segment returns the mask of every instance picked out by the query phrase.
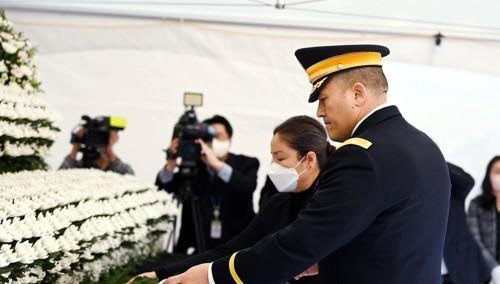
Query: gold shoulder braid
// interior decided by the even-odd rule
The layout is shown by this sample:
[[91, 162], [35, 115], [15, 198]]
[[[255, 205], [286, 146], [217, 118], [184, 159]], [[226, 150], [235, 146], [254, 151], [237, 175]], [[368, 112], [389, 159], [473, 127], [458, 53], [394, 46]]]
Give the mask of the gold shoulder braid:
[[230, 273], [234, 281], [238, 284], [243, 284], [243, 283], [236, 272], [235, 267], [235, 258], [238, 252], [235, 252], [231, 257], [229, 261], [229, 267]]
[[338, 149], [347, 145], [355, 145], [363, 148], [366, 149], [370, 148], [372, 146], [372, 142], [362, 138], [354, 137], [355, 138], [351, 138], [345, 141], [336, 148]]

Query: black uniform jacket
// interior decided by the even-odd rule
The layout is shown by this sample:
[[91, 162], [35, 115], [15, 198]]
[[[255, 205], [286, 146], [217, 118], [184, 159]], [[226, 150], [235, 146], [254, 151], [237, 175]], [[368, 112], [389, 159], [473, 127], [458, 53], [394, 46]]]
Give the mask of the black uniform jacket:
[[353, 135], [356, 139], [349, 139], [331, 155], [321, 176], [318, 188], [306, 207], [292, 224], [272, 235], [267, 237], [252, 247], [213, 262], [212, 273], [216, 284], [239, 283], [251, 284], [282, 283], [319, 261], [320, 283], [335, 284], [441, 284], [441, 265], [450, 197], [450, 178], [447, 165], [441, 152], [430, 138], [404, 120], [396, 106], [389, 106], [376, 111], [362, 122]]

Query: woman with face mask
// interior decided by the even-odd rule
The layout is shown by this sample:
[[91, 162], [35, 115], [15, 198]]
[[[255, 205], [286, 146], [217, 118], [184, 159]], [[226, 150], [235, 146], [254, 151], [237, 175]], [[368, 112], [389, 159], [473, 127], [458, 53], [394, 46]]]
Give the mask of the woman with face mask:
[[482, 194], [471, 201], [468, 212], [467, 221], [472, 234], [477, 241], [481, 249], [482, 254], [491, 272], [491, 283], [496, 284], [500, 284], [500, 156], [495, 156], [488, 164], [485, 176], [482, 185]]
[[[259, 212], [247, 228], [229, 242], [214, 249], [162, 267], [154, 272], [147, 272], [140, 275], [144, 277], [164, 279], [174, 275], [179, 274], [198, 264], [212, 261], [253, 245], [266, 236], [284, 228], [295, 220], [300, 210], [304, 208], [308, 200], [314, 193], [322, 168], [326, 163], [328, 156], [334, 149], [327, 140], [327, 135], [323, 126], [316, 120], [307, 116], [296, 116], [287, 120], [274, 129], [271, 145], [272, 162], [268, 171], [268, 175], [274, 186], [281, 194], [274, 195]], [[310, 276], [290, 280], [291, 283], [317, 283], [316, 276]], [[315, 272], [315, 267], [313, 267], [299, 276], [306, 276]]]

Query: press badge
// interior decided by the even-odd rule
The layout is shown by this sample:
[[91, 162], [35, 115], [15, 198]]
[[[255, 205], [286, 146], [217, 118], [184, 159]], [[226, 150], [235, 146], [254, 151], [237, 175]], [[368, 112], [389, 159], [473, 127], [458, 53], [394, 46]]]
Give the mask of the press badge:
[[222, 235], [222, 224], [220, 220], [219, 219], [220, 212], [218, 208], [217, 207], [214, 211], [214, 218], [211, 223], [211, 231], [210, 235], [212, 239], [220, 239]]
[[211, 223], [211, 238], [214, 239], [220, 239], [222, 234], [222, 224], [220, 220], [216, 219], [213, 219]]

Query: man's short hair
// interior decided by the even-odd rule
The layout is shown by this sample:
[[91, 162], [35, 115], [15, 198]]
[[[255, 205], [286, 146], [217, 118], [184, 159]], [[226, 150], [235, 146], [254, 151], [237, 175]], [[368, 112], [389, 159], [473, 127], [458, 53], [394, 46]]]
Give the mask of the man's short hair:
[[385, 75], [382, 68], [378, 66], [368, 66], [366, 67], [362, 67], [350, 69], [343, 71], [338, 73], [333, 76], [341, 81], [345, 84], [345, 87], [349, 87], [358, 82], [363, 84], [366, 88], [374, 90], [383, 92], [387, 92], [388, 88], [388, 83]]
[[214, 124], [219, 123], [217, 124], [222, 124], [226, 130], [227, 134], [228, 134], [229, 138], [232, 138], [233, 133], [233, 129], [231, 125], [228, 120], [224, 117], [220, 115], [215, 115], [211, 118], [207, 119], [203, 121], [203, 123], [210, 124]]

